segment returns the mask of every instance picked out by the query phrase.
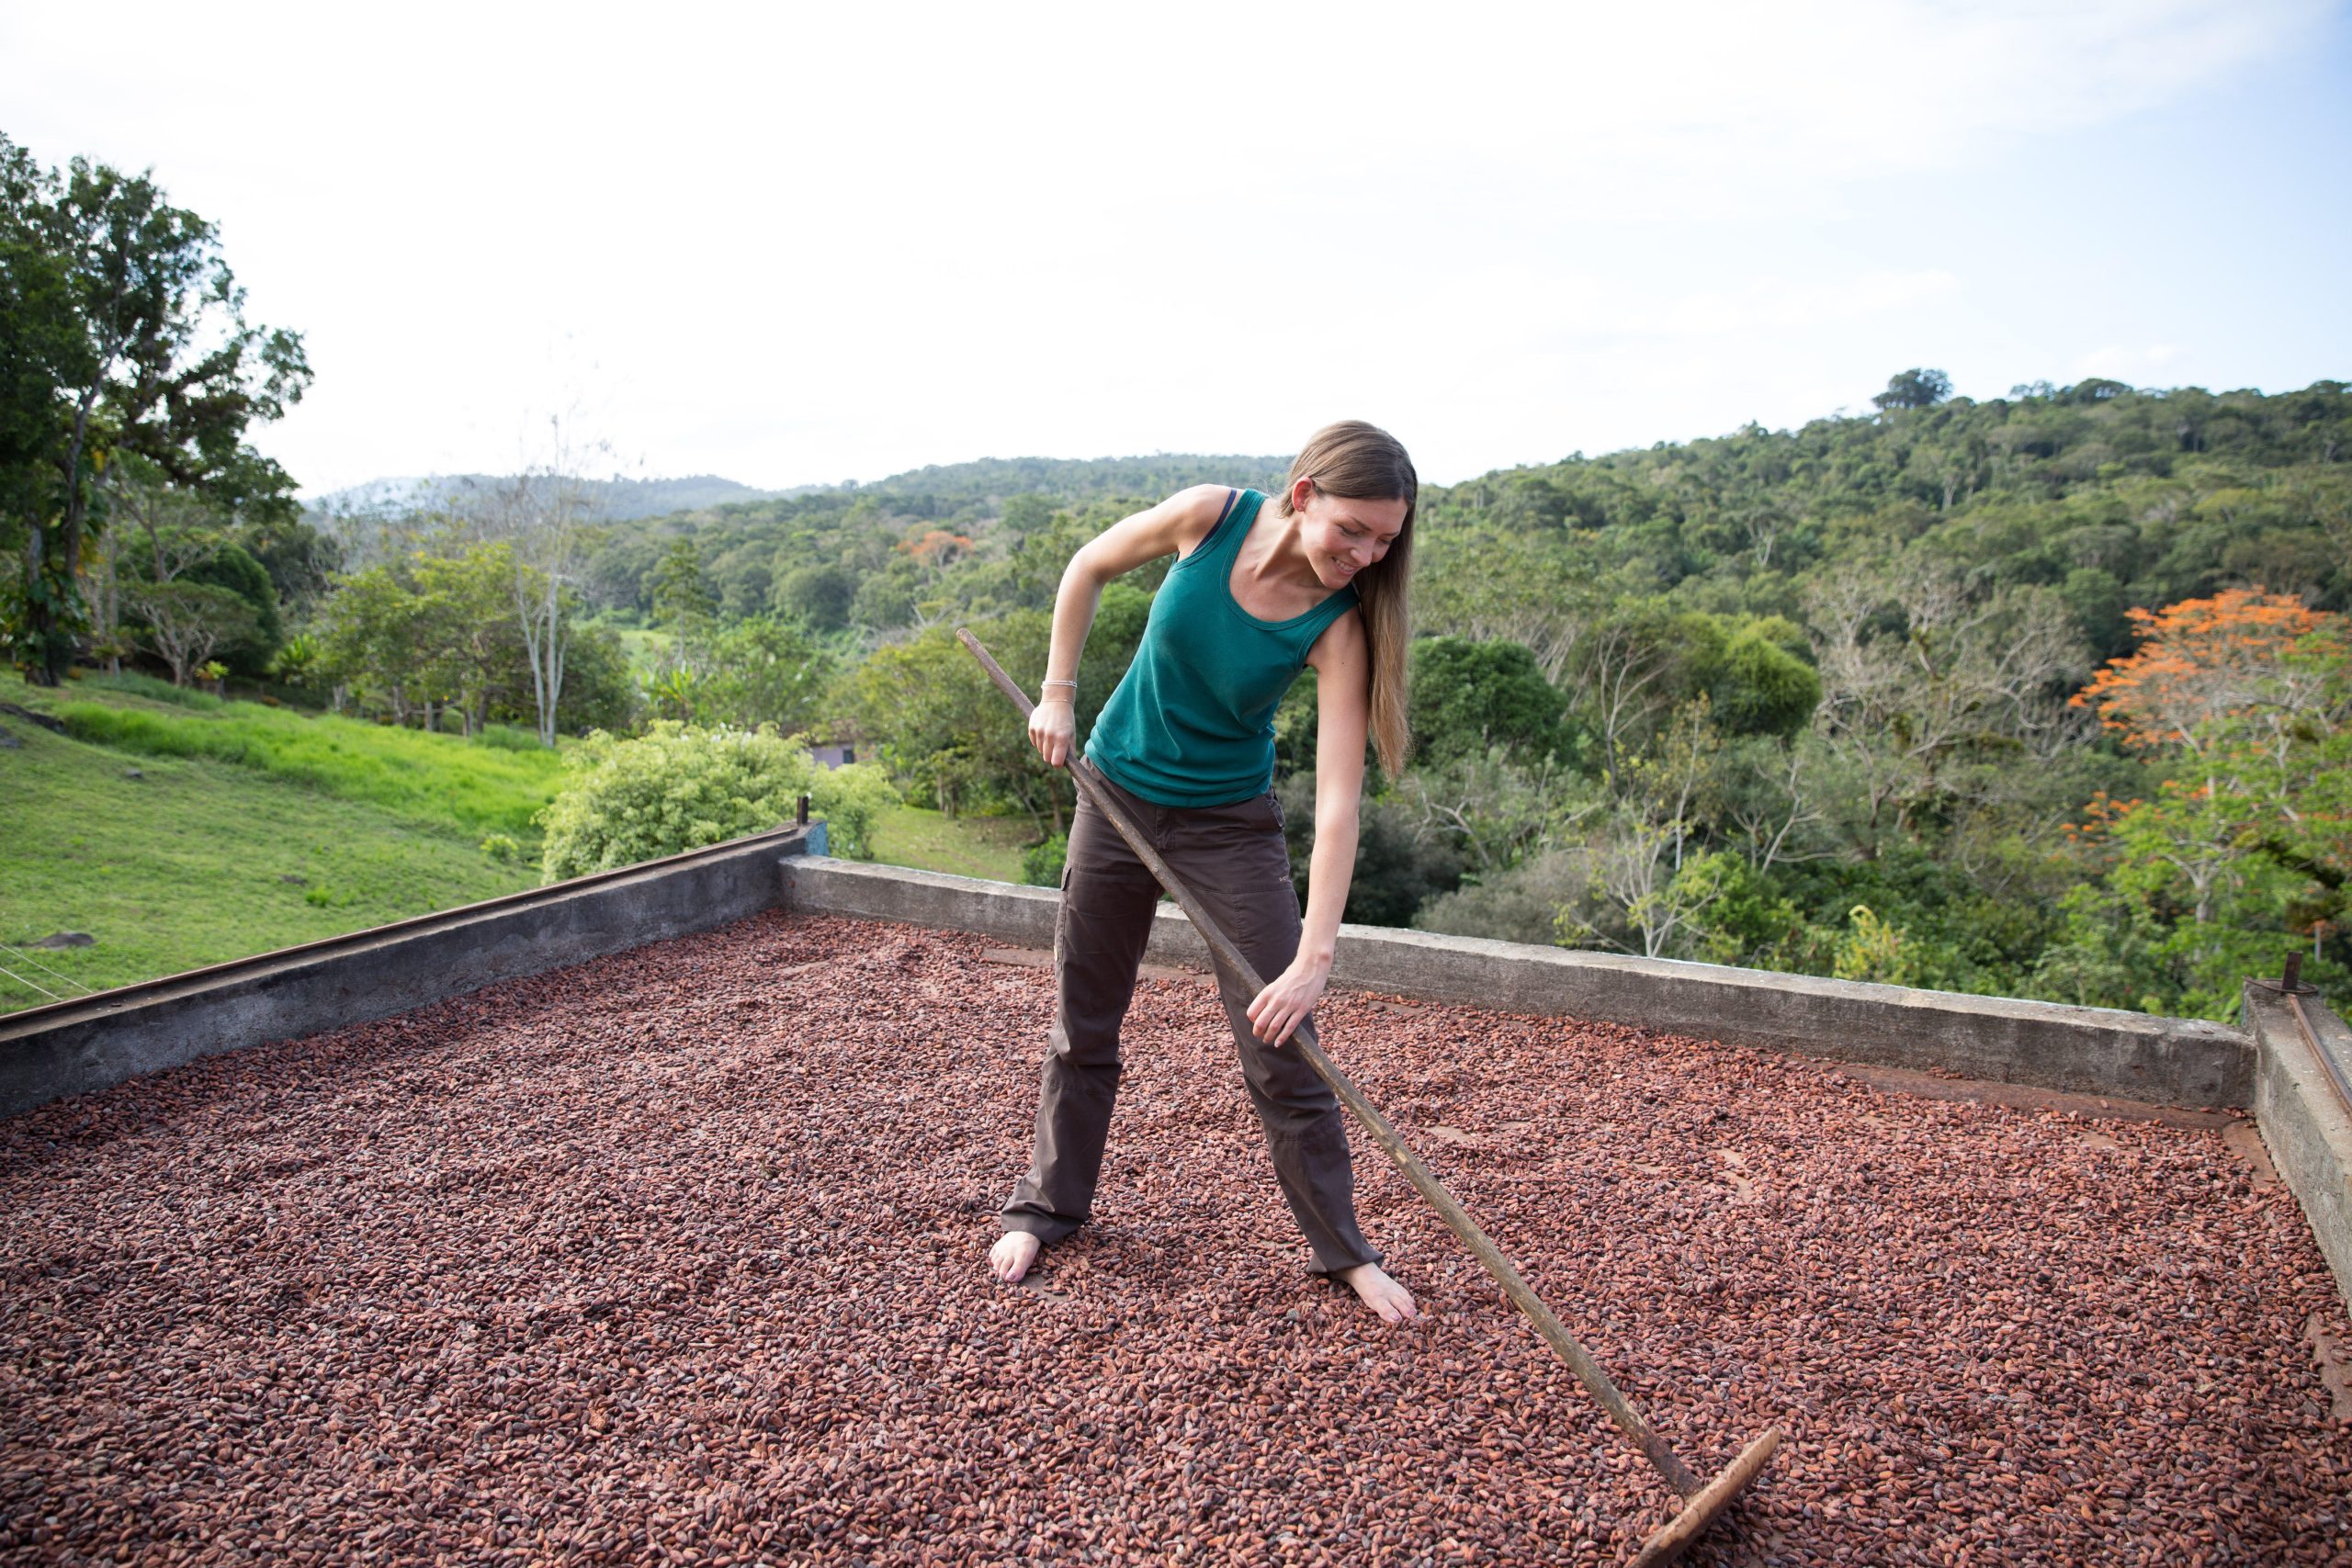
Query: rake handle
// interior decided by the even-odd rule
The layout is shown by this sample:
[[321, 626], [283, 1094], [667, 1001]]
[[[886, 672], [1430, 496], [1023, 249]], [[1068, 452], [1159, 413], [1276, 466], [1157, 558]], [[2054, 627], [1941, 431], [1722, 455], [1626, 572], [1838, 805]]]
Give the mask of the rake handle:
[[[1677, 1457], [1554, 1314], [1537, 1298], [1520, 1273], [1406, 1144], [1397, 1132], [1316, 1041], [1311, 1022], [1303, 1022], [1291, 1038], [1309, 1064], [1487, 1271], [1622, 1429], [1630, 1436], [1676, 1494], [1687, 1499], [1701, 1491], [1704, 1483]], [[1079, 786], [1183, 910], [1216, 958], [1252, 995], [1264, 989], [1264, 980], [1108, 794], [1091, 763], [1074, 753], [1067, 765]], [[1026, 718], [1035, 705], [967, 629], [958, 628], [957, 637]]]

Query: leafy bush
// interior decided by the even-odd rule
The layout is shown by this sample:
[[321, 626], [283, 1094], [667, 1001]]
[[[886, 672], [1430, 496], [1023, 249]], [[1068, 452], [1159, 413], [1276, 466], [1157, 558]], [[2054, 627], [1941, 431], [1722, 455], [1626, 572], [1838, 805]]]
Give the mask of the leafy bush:
[[1805, 728], [1823, 695], [1821, 677], [1799, 650], [1806, 649], [1805, 634], [1799, 626], [1779, 615], [1750, 620], [1690, 613], [1674, 622], [1686, 683], [1691, 692], [1707, 694], [1715, 721], [1726, 734], [1792, 736]]
[[266, 672], [282, 682], [296, 684], [303, 683], [318, 666], [322, 651], [320, 639], [311, 634], [299, 633], [286, 639], [278, 648], [271, 660]]
[[1833, 973], [1838, 979], [1873, 981], [1894, 985], [1916, 985], [1918, 976], [1902, 928], [1888, 924], [1865, 905], [1856, 905], [1849, 913], [1852, 927], [1837, 950]]
[[484, 854], [493, 862], [503, 864], [513, 862], [519, 853], [519, 845], [512, 836], [504, 834], [491, 834], [483, 839], [480, 846]]
[[529, 730], [504, 724], [489, 724], [484, 726], [474, 739], [478, 744], [503, 750], [528, 752], [537, 752], [545, 750], [537, 735]]
[[1026, 850], [1022, 856], [1022, 878], [1024, 885], [1047, 887], [1059, 887], [1067, 860], [1068, 841], [1067, 835], [1057, 834]]
[[1584, 895], [1591, 881], [1591, 858], [1582, 849], [1544, 849], [1507, 870], [1429, 898], [1416, 913], [1412, 923], [1417, 930], [1551, 946], [1559, 913]]
[[693, 728], [674, 721], [656, 721], [643, 737], [625, 740], [598, 730], [571, 753], [575, 770], [571, 782], [537, 819], [545, 829], [542, 875], [549, 882], [639, 863], [773, 828], [793, 818], [799, 794], [810, 795], [814, 815], [825, 819], [835, 852], [858, 858], [869, 856], [873, 819], [896, 798], [882, 771], [866, 763], [826, 771], [800, 746], [764, 727], [757, 730]]
[[[1455, 888], [1464, 870], [1460, 849], [1405, 804], [1385, 798], [1369, 798], [1360, 807], [1357, 852], [1342, 918], [1353, 923], [1406, 926], [1425, 900]], [[1284, 829], [1295, 884], [1303, 905], [1307, 897], [1312, 861], [1315, 785], [1313, 773], [1296, 773], [1282, 783], [1277, 792], [1284, 813]]]

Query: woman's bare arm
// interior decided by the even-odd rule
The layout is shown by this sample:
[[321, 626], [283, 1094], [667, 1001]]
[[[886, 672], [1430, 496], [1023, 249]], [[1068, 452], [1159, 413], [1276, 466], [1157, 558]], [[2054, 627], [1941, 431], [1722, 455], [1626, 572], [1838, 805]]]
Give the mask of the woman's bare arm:
[[1327, 984], [1356, 859], [1370, 701], [1370, 662], [1368, 643], [1360, 614], [1351, 610], [1332, 624], [1309, 651], [1308, 663], [1317, 670], [1317, 738], [1315, 830], [1310, 863], [1308, 893], [1298, 954], [1286, 971], [1268, 984], [1248, 1010], [1258, 1038], [1280, 1043], [1307, 1017]]
[[[1180, 491], [1154, 506], [1117, 522], [1079, 549], [1066, 567], [1057, 592], [1046, 678], [1049, 681], [1073, 680], [1105, 583], [1162, 555], [1189, 554], [1214, 527], [1232, 492], [1226, 486], [1202, 485]], [[1049, 766], [1061, 766], [1069, 757], [1074, 731], [1074, 705], [1069, 686], [1044, 686], [1028, 727], [1031, 739]]]

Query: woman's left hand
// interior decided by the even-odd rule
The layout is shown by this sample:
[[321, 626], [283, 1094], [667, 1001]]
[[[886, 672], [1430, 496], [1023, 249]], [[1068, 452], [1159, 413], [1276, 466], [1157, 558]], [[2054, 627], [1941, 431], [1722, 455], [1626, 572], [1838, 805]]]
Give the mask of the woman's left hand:
[[1267, 985], [1246, 1010], [1256, 1039], [1280, 1045], [1306, 1021], [1327, 986], [1328, 969], [1302, 956]]

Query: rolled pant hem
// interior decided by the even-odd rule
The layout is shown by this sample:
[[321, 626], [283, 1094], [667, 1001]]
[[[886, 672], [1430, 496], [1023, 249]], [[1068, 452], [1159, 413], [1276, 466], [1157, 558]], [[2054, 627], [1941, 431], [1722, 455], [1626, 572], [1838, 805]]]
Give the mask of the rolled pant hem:
[[1066, 1239], [1080, 1228], [1084, 1222], [1023, 1213], [1004, 1213], [998, 1216], [1001, 1232], [1009, 1233], [1018, 1232], [1036, 1235], [1042, 1244], [1050, 1245]]

